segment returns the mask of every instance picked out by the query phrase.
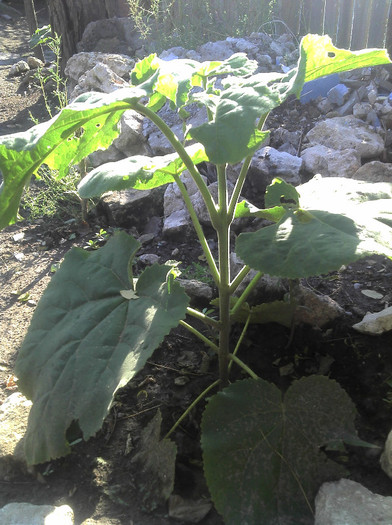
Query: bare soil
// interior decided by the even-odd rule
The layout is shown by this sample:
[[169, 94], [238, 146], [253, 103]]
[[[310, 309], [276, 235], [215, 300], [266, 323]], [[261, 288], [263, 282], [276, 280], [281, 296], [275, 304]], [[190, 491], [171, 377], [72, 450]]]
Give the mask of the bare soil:
[[[76, 525], [89, 517], [101, 525], [174, 525], [188, 522], [169, 518], [166, 505], [156, 508], [144, 495], [139, 466], [132, 462], [133, 452], [139, 443], [141, 431], [160, 408], [163, 418], [163, 432], [167, 431], [199, 392], [216, 378], [217, 364], [202, 345], [187, 332], [179, 328], [166, 339], [142, 372], [117, 395], [112, 411], [99, 434], [88, 442], [75, 445], [71, 456], [37, 467], [35, 473], [0, 482], [0, 507], [14, 501], [41, 504], [68, 504], [74, 509]], [[392, 261], [375, 255], [324, 277], [309, 279], [303, 282], [318, 293], [330, 296], [343, 307], [347, 316], [321, 330], [303, 326], [297, 327], [289, 347], [290, 331], [278, 325], [252, 326], [248, 332], [241, 357], [262, 377], [285, 389], [293, 379], [316, 373], [336, 379], [352, 398], [358, 409], [357, 427], [361, 438], [382, 447], [391, 428], [392, 404], [392, 387], [386, 382], [392, 378], [392, 333], [376, 337], [364, 336], [351, 328], [368, 311], [377, 311], [392, 304]], [[0, 232], [0, 404], [18, 388], [13, 383], [13, 369], [17, 353], [26, 332], [36, 304], [53, 274], [53, 266], [59, 263], [72, 246], [85, 247], [101, 227], [109, 228], [101, 217], [91, 216], [87, 225], [72, 215], [68, 217], [25, 220]], [[20, 79], [7, 77], [11, 61], [29, 54], [27, 25], [23, 18], [7, 21], [0, 17], [0, 135], [30, 128], [29, 110], [42, 121], [46, 117], [40, 90], [34, 87], [20, 94]], [[191, 499], [210, 498], [203, 479], [199, 444], [201, 404], [172, 436], [178, 447], [175, 493]], [[380, 450], [349, 447], [347, 453], [335, 458], [347, 466], [350, 478], [383, 495], [392, 495], [392, 481], [379, 469]], [[298, 120], [289, 124], [294, 130], [311, 126], [315, 113], [298, 105]], [[190, 264], [201, 253], [197, 245], [183, 243], [179, 248], [184, 265]], [[177, 245], [162, 238], [159, 251], [163, 260], [170, 258]], [[221, 525], [223, 521], [213, 508], [200, 525]], [[287, 124], [287, 113], [283, 109], [273, 121], [276, 126]], [[364, 288], [379, 292], [383, 299], [373, 299], [362, 294]], [[145, 252], [152, 252], [154, 244], [144, 246]], [[136, 232], [130, 223], [128, 231]], [[233, 337], [238, 334], [234, 326]], [[282, 375], [282, 369], [290, 371]]]

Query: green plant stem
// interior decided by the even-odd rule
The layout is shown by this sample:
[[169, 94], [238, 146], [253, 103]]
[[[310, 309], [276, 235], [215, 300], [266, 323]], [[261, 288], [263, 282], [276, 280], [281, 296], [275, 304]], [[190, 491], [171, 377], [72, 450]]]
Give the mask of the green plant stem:
[[256, 285], [259, 280], [263, 275], [263, 273], [262, 272], [258, 272], [253, 278], [238, 299], [231, 311], [231, 315], [234, 315], [239, 309], [246, 300], [249, 295]]
[[236, 356], [230, 353], [229, 352], [228, 357], [229, 359], [233, 361], [245, 371], [249, 374], [252, 379], [259, 379], [259, 377], [242, 361]]
[[[253, 157], [253, 153], [245, 158], [242, 166], [240, 172], [239, 176], [237, 180], [231, 197], [229, 206], [228, 210], [228, 214], [230, 222], [233, 220], [235, 213], [236, 206], [242, 190], [243, 186], [245, 182], [249, 167]], [[269, 113], [267, 113], [260, 118], [256, 128], [261, 131], [267, 118]]]
[[190, 307], [188, 307], [187, 310], [187, 314], [188, 314], [200, 320], [206, 324], [211, 326], [214, 328], [219, 329], [220, 327], [220, 322], [216, 320], [211, 318], [203, 313], [197, 310]]
[[204, 233], [193, 206], [188, 193], [184, 184], [178, 175], [172, 175], [179, 188], [183, 197], [186, 206], [189, 213], [198, 238], [201, 245], [214, 282], [218, 285], [220, 277], [219, 272], [209, 246], [205, 237]]
[[172, 427], [165, 436], [164, 439], [167, 439], [176, 429], [184, 419], [199, 402], [214, 388], [215, 388], [219, 385], [220, 381], [221, 380], [216, 380], [215, 382], [210, 385], [192, 402]]
[[155, 113], [150, 109], [139, 102], [135, 102], [134, 107], [135, 110], [147, 117], [158, 127], [169, 141], [184, 163], [195, 182], [203, 198], [211, 218], [212, 224], [216, 220], [217, 214], [216, 205], [202, 177], [182, 144], [167, 124]]
[[251, 269], [249, 266], [245, 265], [238, 273], [236, 277], [233, 280], [230, 285], [230, 293], [233, 294], [237, 288], [241, 283]]
[[[204, 181], [184, 147], [170, 128], [161, 118], [148, 108], [137, 102], [134, 108], [135, 110], [151, 119], [164, 134], [181, 158], [194, 180], [202, 196], [211, 219], [212, 225], [217, 219], [217, 212], [216, 205]], [[173, 177], [180, 190], [189, 213], [198, 238], [201, 245], [214, 282], [218, 285], [220, 277], [216, 264], [193, 206], [185, 186], [178, 175]]]
[[202, 334], [195, 328], [193, 326], [182, 320], [180, 320], [179, 324], [184, 327], [190, 332], [200, 339], [202, 341], [208, 346], [215, 352], [219, 355], [219, 347], [214, 343]]
[[[249, 314], [240, 336], [238, 340], [235, 348], [232, 354], [235, 357], [242, 343], [244, 337], [248, 328], [250, 322], [251, 316], [250, 314]], [[230, 372], [232, 367], [233, 361], [232, 359], [229, 364], [229, 374]]]
[[218, 185], [218, 221], [216, 225], [216, 229], [218, 238], [219, 264], [220, 281], [219, 284], [219, 314], [221, 326], [219, 336], [219, 375], [221, 382], [221, 386], [224, 387], [228, 385], [228, 366], [229, 362], [228, 358], [230, 341], [230, 285], [230, 222], [228, 222], [227, 211], [228, 201], [227, 184], [226, 165], [217, 165]]

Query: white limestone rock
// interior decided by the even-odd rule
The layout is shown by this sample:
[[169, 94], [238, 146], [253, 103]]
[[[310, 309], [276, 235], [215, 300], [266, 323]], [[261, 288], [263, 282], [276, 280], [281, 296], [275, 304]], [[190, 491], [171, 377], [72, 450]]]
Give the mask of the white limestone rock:
[[309, 131], [306, 137], [311, 147], [317, 144], [323, 145], [329, 148], [340, 151], [349, 149], [354, 150], [364, 159], [375, 157], [382, 153], [384, 149], [384, 143], [380, 135], [373, 130], [365, 123], [361, 120], [351, 115], [344, 117], [334, 117], [317, 123], [313, 129]]
[[93, 68], [80, 77], [78, 82], [79, 92], [95, 91], [107, 93], [111, 93], [122, 87], [126, 87], [128, 83], [112, 70], [107, 64], [101, 63], [97, 63]]
[[92, 52], [82, 52], [74, 55], [68, 60], [65, 69], [65, 74], [68, 79], [68, 86], [70, 91], [72, 91], [78, 83], [80, 77], [92, 69], [99, 63], [105, 64], [107, 66], [117, 75], [122, 78], [129, 74], [133, 67], [134, 67], [135, 61], [126, 55], [108, 53]]
[[361, 162], [360, 155], [354, 149], [349, 149], [342, 151], [336, 150], [320, 144], [317, 144], [304, 150], [301, 155], [304, 165], [305, 170], [314, 174], [318, 173], [325, 177], [352, 177], [358, 171], [361, 166]]
[[28, 418], [32, 404], [32, 402], [27, 400], [21, 393], [17, 392], [10, 395], [0, 407], [0, 479], [11, 479], [14, 475], [20, 471], [25, 472], [27, 469], [24, 447], [24, 436], [27, 429], [27, 424]]
[[0, 523], [10, 525], [74, 525], [74, 516], [72, 508], [67, 505], [58, 506], [58, 507], [50, 505], [35, 505], [28, 503], [10, 503], [0, 509]]
[[353, 328], [359, 332], [371, 335], [380, 335], [384, 333], [392, 330], [392, 306], [379, 312], [373, 313], [367, 313], [364, 317], [360, 322], [353, 325]]
[[321, 487], [315, 499], [315, 525], [391, 525], [392, 521], [392, 497], [386, 497], [373, 493], [358, 483], [354, 481], [346, 479], [339, 480], [341, 481], [324, 483]]

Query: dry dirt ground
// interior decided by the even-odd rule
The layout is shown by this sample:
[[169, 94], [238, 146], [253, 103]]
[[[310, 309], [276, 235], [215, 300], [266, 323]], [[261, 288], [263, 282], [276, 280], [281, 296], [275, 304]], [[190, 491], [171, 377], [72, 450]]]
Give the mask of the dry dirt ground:
[[[119, 393], [111, 413], [98, 436], [86, 443], [77, 444], [70, 456], [39, 467], [33, 475], [21, 475], [9, 481], [0, 481], [0, 507], [12, 501], [24, 501], [39, 504], [68, 504], [74, 509], [76, 525], [90, 517], [102, 525], [173, 525], [187, 522], [168, 518], [166, 506], [155, 507], [145, 494], [148, 481], [142, 479], [139, 467], [132, 463], [132, 448], [138, 444], [141, 430], [160, 407], [163, 415], [163, 431], [167, 430], [198, 393], [216, 377], [216, 362], [212, 359], [205, 370], [205, 349], [186, 332], [178, 329], [173, 336], [168, 337], [141, 374]], [[325, 277], [310, 279], [305, 283], [319, 293], [328, 295], [337, 301], [348, 314], [345, 318], [321, 331], [299, 326], [288, 349], [289, 331], [277, 325], [250, 328], [242, 357], [258, 374], [284, 388], [290, 380], [314, 373], [323, 373], [336, 380], [346, 389], [356, 404], [359, 414], [357, 423], [360, 437], [381, 447], [392, 425], [392, 387], [388, 384], [392, 377], [392, 333], [375, 338], [359, 334], [350, 327], [368, 311], [377, 311], [391, 304], [392, 262], [376, 255]], [[92, 218], [88, 225], [80, 223], [77, 211], [75, 215], [23, 221], [0, 232], [0, 404], [16, 389], [13, 383], [13, 368], [17, 352], [25, 334], [36, 304], [51, 278], [53, 269], [72, 246], [86, 247], [87, 243], [104, 224]], [[28, 114], [29, 109], [40, 121], [46, 118], [39, 89], [33, 87], [26, 93], [19, 93], [19, 80], [7, 78], [10, 62], [29, 53], [27, 45], [28, 32], [24, 18], [8, 21], [0, 19], [0, 135], [27, 129], [31, 124]], [[179, 450], [177, 463], [175, 492], [191, 499], [208, 498], [208, 492], [203, 481], [199, 443], [199, 411], [188, 418], [173, 436]], [[362, 483], [373, 491], [386, 495], [392, 495], [392, 481], [379, 469], [379, 451], [352, 447], [338, 459], [348, 467], [351, 478]], [[212, 510], [200, 523], [204, 525], [222, 525], [222, 519]], [[381, 293], [383, 299], [372, 299], [362, 294], [355, 284]], [[198, 248], [181, 245], [182, 254], [191, 260], [198, 252]], [[184, 374], [184, 367], [189, 381], [181, 386], [175, 380]], [[176, 246], [167, 243], [166, 249], [168, 256]], [[281, 376], [279, 371], [286, 367], [290, 375]]]

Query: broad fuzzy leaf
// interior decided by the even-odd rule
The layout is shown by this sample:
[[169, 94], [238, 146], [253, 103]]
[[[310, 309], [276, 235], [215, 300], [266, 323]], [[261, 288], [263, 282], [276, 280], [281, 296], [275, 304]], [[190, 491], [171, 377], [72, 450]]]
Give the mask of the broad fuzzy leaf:
[[258, 66], [257, 62], [253, 60], [249, 60], [246, 54], [242, 53], [237, 53], [222, 62], [216, 61], [211, 61], [203, 62], [197, 73], [202, 77], [213, 77], [225, 75], [244, 76], [254, 73]]
[[313, 523], [312, 510], [313, 499], [322, 482], [344, 476], [344, 469], [327, 459], [320, 447], [335, 444], [356, 435], [354, 424], [356, 412], [354, 405], [345, 392], [337, 383], [322, 376], [312, 376], [293, 383], [283, 398], [281, 393], [276, 386], [263, 380], [247, 380], [236, 382], [210, 399], [203, 416], [202, 425], [202, 444], [205, 475], [212, 498], [218, 511], [223, 515], [226, 525], [246, 524], [251, 525], [309, 525]]
[[33, 127], [28, 131], [0, 137], [0, 169], [4, 180], [0, 188], [0, 229], [15, 222], [19, 203], [24, 187], [42, 164], [46, 164], [50, 168], [59, 172], [58, 177], [62, 177], [67, 171], [70, 166], [78, 163], [89, 154], [99, 149], [106, 149], [118, 135], [118, 123], [124, 110], [133, 108], [135, 103], [141, 98], [150, 94], [149, 90], [141, 88], [122, 89], [110, 94], [89, 93], [82, 95], [53, 118], [47, 122]]
[[216, 164], [237, 163], [256, 150], [267, 136], [256, 129], [255, 122], [258, 117], [267, 113], [280, 104], [280, 97], [265, 85], [243, 85], [235, 86], [223, 91], [216, 105], [216, 109], [213, 121], [191, 129], [189, 133], [192, 138], [203, 144], [210, 161]]
[[322, 36], [313, 34], [309, 34], [302, 38], [300, 45], [300, 57], [297, 68], [297, 73], [292, 82], [292, 86], [288, 93], [295, 93], [298, 98], [301, 93], [304, 83], [317, 78], [332, 74], [359, 68], [374, 66], [389, 63], [390, 61], [387, 51], [384, 49], [365, 49], [358, 51], [352, 51], [335, 47], [332, 43], [331, 38], [327, 35]]
[[[336, 178], [313, 180], [297, 188], [292, 195], [295, 202], [300, 194], [300, 208], [295, 210], [287, 207], [284, 214], [276, 224], [261, 229], [255, 232], [240, 234], [237, 240], [236, 251], [244, 262], [255, 269], [269, 274], [293, 279], [327, 273], [371, 253], [379, 253], [392, 257], [392, 229], [388, 224], [392, 200], [392, 184], [386, 183], [371, 184], [353, 180]], [[275, 181], [279, 191], [269, 189], [273, 205], [280, 199], [280, 184]], [[286, 189], [283, 195], [290, 196]], [[366, 207], [367, 199], [371, 205]], [[258, 212], [253, 210], [253, 216]]]
[[[182, 160], [175, 153], [162, 156], [150, 157], [138, 155], [115, 162], [104, 164], [90, 172], [87, 176], [83, 178], [78, 187], [79, 194], [83, 198], [88, 198], [99, 196], [108, 191], [117, 191], [132, 188], [142, 190], [154, 188], [169, 183], [173, 182], [173, 175], [180, 175], [186, 168]], [[195, 164], [208, 160], [203, 148], [199, 143], [186, 148], [187, 153]]]
[[[53, 277], [37, 307], [17, 360], [16, 371], [21, 391], [33, 401], [25, 443], [26, 457], [29, 464], [37, 464], [69, 453], [66, 433], [72, 422], [77, 421], [85, 439], [90, 438], [99, 430], [110, 408], [115, 392], [129, 381], [142, 367], [166, 335], [184, 318], [189, 299], [177, 283], [172, 281], [169, 292], [167, 280], [172, 267], [155, 265], [146, 269], [139, 278], [134, 289], [129, 271], [129, 263], [140, 245], [131, 237], [120, 231], [102, 248], [91, 253], [75, 247], [67, 254], [60, 268]], [[133, 288], [134, 293], [132, 299], [127, 299], [122, 291]]]

